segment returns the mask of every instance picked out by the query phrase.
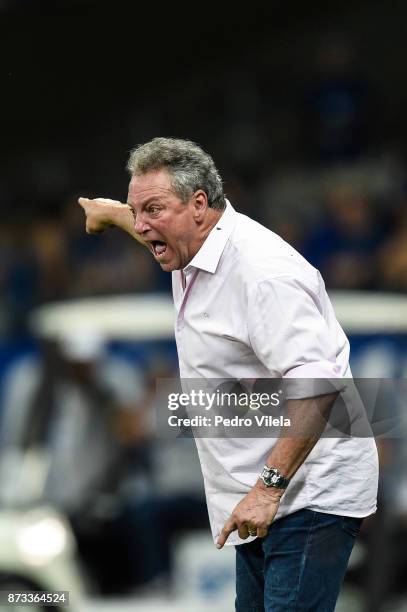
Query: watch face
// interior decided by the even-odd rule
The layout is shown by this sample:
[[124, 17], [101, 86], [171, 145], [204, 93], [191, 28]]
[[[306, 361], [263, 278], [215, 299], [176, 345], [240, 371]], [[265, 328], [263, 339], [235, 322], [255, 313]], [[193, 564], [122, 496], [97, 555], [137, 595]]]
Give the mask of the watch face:
[[264, 483], [268, 486], [281, 487], [285, 488], [286, 485], [283, 476], [279, 474], [277, 469], [273, 468], [264, 468], [261, 475]]

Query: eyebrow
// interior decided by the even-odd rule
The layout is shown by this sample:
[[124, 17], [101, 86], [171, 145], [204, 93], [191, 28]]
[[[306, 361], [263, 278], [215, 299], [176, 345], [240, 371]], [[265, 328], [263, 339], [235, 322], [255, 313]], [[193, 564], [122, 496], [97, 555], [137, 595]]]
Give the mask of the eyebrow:
[[[154, 202], [157, 203], [159, 203], [157, 197], [158, 196], [150, 196], [143, 202], [141, 210], [143, 210], [145, 207]], [[132, 208], [133, 208], [133, 205], [129, 202], [127, 201], [126, 203]]]

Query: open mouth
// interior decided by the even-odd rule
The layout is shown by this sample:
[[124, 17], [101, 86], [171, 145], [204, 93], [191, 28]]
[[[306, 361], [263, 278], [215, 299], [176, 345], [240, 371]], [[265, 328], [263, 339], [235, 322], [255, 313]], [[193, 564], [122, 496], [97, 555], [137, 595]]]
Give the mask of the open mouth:
[[167, 245], [164, 241], [155, 240], [151, 242], [152, 250], [155, 257], [159, 259], [159, 258], [163, 257], [167, 249]]

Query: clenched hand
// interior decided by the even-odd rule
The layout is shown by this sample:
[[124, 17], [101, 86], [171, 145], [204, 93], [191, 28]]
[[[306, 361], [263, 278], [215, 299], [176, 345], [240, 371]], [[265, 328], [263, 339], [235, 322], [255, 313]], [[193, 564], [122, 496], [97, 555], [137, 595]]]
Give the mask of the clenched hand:
[[85, 212], [86, 218], [86, 232], [90, 234], [100, 233], [114, 224], [110, 221], [110, 215], [112, 206], [123, 206], [121, 202], [105, 198], [91, 199], [81, 197], [77, 200]]

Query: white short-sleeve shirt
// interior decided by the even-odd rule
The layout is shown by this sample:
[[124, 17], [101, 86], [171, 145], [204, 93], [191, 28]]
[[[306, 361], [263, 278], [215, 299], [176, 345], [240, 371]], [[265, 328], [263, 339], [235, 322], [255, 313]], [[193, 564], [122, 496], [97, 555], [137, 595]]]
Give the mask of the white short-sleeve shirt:
[[[276, 234], [244, 215], [237, 213], [228, 201], [226, 210], [188, 266], [172, 273], [176, 316], [175, 331], [181, 379], [252, 379], [276, 377], [315, 378], [335, 378], [351, 376], [349, 365], [349, 343], [337, 320], [320, 275], [298, 252]], [[372, 438], [325, 438], [320, 440], [293, 478], [281, 501], [277, 518], [304, 508], [329, 513], [360, 517], [366, 516], [376, 511], [378, 465], [376, 445]], [[236, 505], [254, 484], [276, 440], [271, 438], [197, 438], [196, 442], [201, 463], [212, 531], [215, 542], [224, 524]], [[228, 539], [229, 544], [243, 543], [235, 531]]]

